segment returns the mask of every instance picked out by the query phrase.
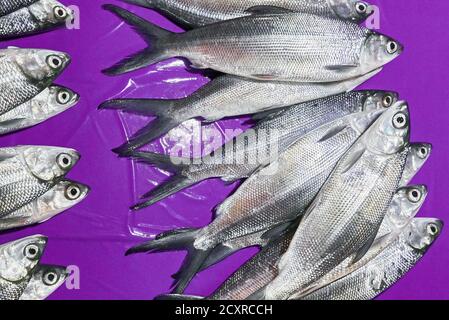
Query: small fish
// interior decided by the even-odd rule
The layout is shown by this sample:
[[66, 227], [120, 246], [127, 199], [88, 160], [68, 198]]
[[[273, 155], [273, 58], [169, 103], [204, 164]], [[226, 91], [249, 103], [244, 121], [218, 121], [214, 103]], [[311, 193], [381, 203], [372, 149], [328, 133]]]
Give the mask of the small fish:
[[72, 149], [56, 147], [32, 146], [20, 146], [0, 149], [0, 195], [0, 219], [18, 210], [46, 193], [60, 181], [70, 171], [80, 158], [79, 152]]
[[363, 1], [353, 0], [316, 0], [312, 1], [306, 0], [285, 1], [273, 0], [220, 0], [216, 1], [204, 0], [198, 0], [194, 1], [186, 0], [122, 0], [124, 2], [160, 11], [171, 19], [178, 23], [183, 27], [192, 28], [203, 26], [224, 20], [229, 20], [248, 15], [248, 9], [261, 6], [276, 6], [298, 12], [314, 14], [348, 20], [360, 23], [372, 14], [374, 10], [371, 5]]
[[404, 48], [395, 40], [348, 21], [301, 13], [287, 12], [283, 9], [266, 8], [257, 10], [250, 16], [213, 24], [179, 34], [173, 33], [160, 28], [122, 8], [112, 5], [103, 5], [105, 9], [113, 13], [137, 30], [149, 46], [138, 53], [125, 59], [103, 72], [108, 75], [117, 75], [136, 70], [173, 57], [183, 57], [188, 59], [194, 68], [203, 69], [209, 68], [225, 73], [260, 80], [298, 82], [336, 82], [363, 75], [381, 67], [398, 57]]
[[50, 85], [56, 78], [67, 66], [70, 62], [70, 58], [67, 54], [55, 51], [39, 49], [25, 49], [11, 47], [0, 50], [0, 116], [23, 104], [37, 95]]
[[1, 4], [0, 5], [0, 17], [1, 17], [16, 11], [22, 8], [27, 7], [34, 3], [38, 1], [39, 0], [2, 0]]
[[398, 102], [384, 113], [341, 159], [313, 202], [307, 210], [287, 252], [283, 256], [278, 264], [279, 275], [254, 297], [270, 300], [287, 300], [304, 292], [321, 278], [355, 253], [354, 262], [358, 261], [371, 246], [385, 217], [385, 213], [399, 185], [405, 166], [408, 153], [409, 129], [409, 115], [407, 103]]
[[180, 124], [191, 119], [201, 119], [207, 122], [213, 122], [226, 118], [269, 111], [315, 100], [350, 91], [380, 72], [381, 68], [362, 76], [337, 83], [291, 83], [259, 81], [227, 75], [220, 76], [187, 98], [175, 100], [127, 99], [115, 99], [104, 102], [99, 109], [116, 109], [131, 113], [148, 116], [157, 116], [157, 120], [150, 123], [131, 137], [129, 142], [113, 151], [123, 155], [150, 142], [168, 132]]
[[59, 288], [64, 282], [68, 278], [68, 273], [66, 267], [59, 266], [45, 265], [38, 265], [34, 271], [31, 278], [19, 300], [44, 300]]
[[162, 184], [143, 196], [146, 200], [132, 208], [136, 210], [147, 207], [181, 190], [211, 178], [220, 178], [226, 182], [231, 182], [248, 177], [260, 167], [265, 165], [272, 161], [273, 155], [277, 155], [283, 152], [293, 143], [305, 134], [323, 125], [350, 114], [389, 107], [397, 101], [398, 96], [395, 92], [381, 91], [356, 91], [333, 96], [293, 106], [269, 115], [255, 115], [256, 124], [251, 131], [247, 131], [217, 150], [212, 154], [201, 159], [188, 159], [145, 152], [134, 151], [126, 154], [141, 162], [156, 166], [175, 174], [166, 183]]
[[303, 298], [303, 300], [371, 300], [389, 288], [405, 275], [424, 255], [441, 233], [443, 228], [443, 222], [437, 219], [421, 218], [416, 218], [400, 235], [395, 242], [382, 251], [379, 255], [363, 267], [323, 288], [318, 290]]
[[214, 221], [206, 227], [196, 230], [177, 230], [158, 236], [155, 240], [131, 249], [127, 253], [179, 250], [183, 248], [188, 250], [189, 255], [179, 274], [179, 280], [176, 285], [176, 293], [182, 292], [193, 277], [201, 268], [203, 264], [216, 247], [226, 242], [260, 232], [265, 231], [261, 238], [270, 238], [287, 228], [304, 213], [306, 209], [315, 197], [338, 161], [343, 155], [357, 140], [368, 127], [386, 110], [382, 108], [347, 116], [320, 127], [308, 133], [297, 141], [274, 162], [254, 174], [241, 185], [237, 191], [216, 208]]
[[10, 111], [0, 116], [0, 135], [6, 134], [36, 125], [45, 121], [59, 114], [76, 105], [79, 100], [79, 95], [71, 90], [60, 86], [50, 86], [40, 93], [35, 97]]
[[44, 32], [63, 25], [68, 20], [73, 20], [72, 11], [56, 0], [40, 0], [26, 7], [2, 17], [0, 17], [0, 39], [9, 39]]
[[31, 225], [44, 222], [79, 203], [86, 198], [90, 190], [88, 186], [69, 180], [62, 180], [43, 195], [14, 212], [0, 219], [0, 231]]
[[[295, 233], [298, 224], [295, 223], [284, 233], [270, 243], [232, 275], [224, 284], [206, 299], [215, 300], [241, 300], [248, 299], [259, 290], [263, 288], [278, 275], [277, 266], [279, 260], [287, 250]], [[376, 239], [381, 245], [375, 246], [377, 250], [372, 250], [366, 255], [372, 259], [384, 248], [393, 242], [398, 234], [411, 222], [422, 206], [427, 196], [427, 188], [424, 186], [411, 186], [399, 189], [389, 207]], [[363, 266], [371, 260], [365, 258], [361, 261], [357, 262], [355, 267], [350, 257], [332, 272], [319, 281], [324, 286], [336, 278], [340, 278]], [[198, 299], [201, 297], [195, 297], [171, 295], [166, 295], [159, 298], [178, 299]], [[418, 192], [418, 197], [411, 193]], [[391, 234], [388, 238], [384, 236]]]
[[0, 300], [18, 300], [25, 289], [31, 275], [31, 273], [35, 266], [38, 264], [47, 244], [47, 237], [39, 235], [35, 235], [5, 244], [0, 245]]

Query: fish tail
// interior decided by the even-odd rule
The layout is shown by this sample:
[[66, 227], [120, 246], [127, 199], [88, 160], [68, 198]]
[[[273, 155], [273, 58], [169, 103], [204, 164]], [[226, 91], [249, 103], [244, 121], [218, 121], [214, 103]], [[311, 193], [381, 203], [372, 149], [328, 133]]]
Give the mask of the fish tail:
[[182, 190], [199, 182], [200, 181], [195, 180], [184, 175], [183, 171], [189, 167], [190, 163], [190, 159], [175, 157], [148, 152], [136, 151], [132, 151], [123, 155], [125, 156], [131, 157], [139, 162], [148, 164], [170, 172], [174, 174], [168, 181], [160, 185], [149, 192], [142, 196], [142, 199], [149, 199], [144, 202], [137, 205], [132, 208], [134, 210], [139, 210], [152, 205]]
[[112, 12], [135, 30], [149, 46], [149, 47], [139, 52], [124, 59], [113, 66], [104, 70], [103, 73], [110, 75], [118, 75], [129, 72], [134, 71], [172, 57], [166, 47], [166, 43], [175, 33], [165, 30], [126, 10], [117, 6], [110, 4], [106, 4], [102, 7], [108, 11]]
[[179, 112], [176, 108], [176, 104], [177, 100], [127, 99], [113, 99], [105, 102], [99, 106], [99, 109], [106, 109], [121, 110], [124, 112], [137, 114], [147, 116], [153, 116], [158, 117], [138, 131], [130, 138], [128, 142], [116, 149], [114, 151], [120, 155], [123, 155], [143, 146], [164, 135], [182, 123], [194, 117], [186, 113]]
[[154, 300], [176, 301], [188, 301], [198, 300], [202, 300], [206, 299], [204, 297], [188, 295], [176, 294], [166, 294], [162, 295], [156, 296]]
[[194, 248], [194, 243], [200, 230], [201, 229], [180, 229], [160, 234], [153, 240], [134, 247], [130, 249], [126, 252], [126, 255], [145, 252], [150, 253], [172, 251], [187, 250], [188, 252], [187, 256], [184, 261], [179, 274], [179, 280], [175, 281], [174, 286], [173, 293], [182, 293], [186, 288], [210, 253], [214, 248], [203, 250]]

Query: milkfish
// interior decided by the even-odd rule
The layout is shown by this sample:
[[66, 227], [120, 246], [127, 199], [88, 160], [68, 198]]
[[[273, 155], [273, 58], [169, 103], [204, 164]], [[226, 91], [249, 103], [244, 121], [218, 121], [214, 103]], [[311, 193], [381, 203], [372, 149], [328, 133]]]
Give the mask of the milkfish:
[[32, 276], [19, 300], [44, 300], [54, 292], [60, 287], [62, 286], [68, 275], [66, 267], [59, 266], [45, 265], [38, 265], [33, 272]]

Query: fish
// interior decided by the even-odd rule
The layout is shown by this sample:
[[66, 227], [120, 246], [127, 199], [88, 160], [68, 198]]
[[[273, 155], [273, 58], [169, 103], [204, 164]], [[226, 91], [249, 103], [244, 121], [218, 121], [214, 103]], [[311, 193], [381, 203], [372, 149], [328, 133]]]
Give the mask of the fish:
[[72, 11], [56, 0], [40, 0], [7, 15], [0, 17], [0, 39], [3, 40], [8, 39], [45, 32], [65, 24], [65, 22], [73, 20]]
[[165, 134], [180, 124], [191, 119], [200, 119], [209, 123], [226, 118], [265, 112], [315, 100], [350, 91], [380, 72], [381, 68], [362, 76], [341, 82], [327, 83], [286, 83], [280, 82], [274, 83], [248, 79], [228, 75], [224, 75], [216, 78], [187, 98], [174, 100], [130, 99], [115, 99], [107, 101], [100, 105], [99, 109], [110, 109], [152, 117], [156, 116], [157, 118], [132, 136], [126, 144], [113, 151], [119, 154], [126, 154], [144, 145]]
[[179, 274], [175, 288], [176, 293], [182, 292], [210, 254], [216, 247], [225, 242], [259, 232], [266, 231], [261, 238], [270, 238], [271, 234], [281, 232], [302, 215], [314, 198], [338, 161], [343, 155], [371, 124], [384, 112], [385, 108], [375, 110], [347, 116], [315, 129], [298, 140], [274, 162], [254, 174], [241, 185], [238, 190], [215, 209], [215, 218], [213, 222], [204, 228], [193, 230], [177, 230], [160, 235], [154, 240], [130, 249], [128, 253], [167, 251], [184, 249], [188, 250], [188, 257]]
[[44, 265], [38, 265], [34, 271], [30, 280], [26, 288], [22, 294], [19, 300], [44, 300], [57, 290], [64, 283], [68, 276], [67, 268], [62, 266]]
[[251, 1], [237, 0], [215, 1], [201, 0], [192, 2], [188, 0], [122, 0], [124, 2], [159, 11], [166, 15], [175, 22], [186, 28], [195, 28], [225, 20], [229, 20], [248, 15], [247, 10], [254, 7], [263, 6], [272, 6], [285, 8], [293, 11], [313, 14], [353, 21], [356, 23], [360, 23], [370, 16], [374, 11], [373, 7], [366, 2], [355, 0], [318, 0], [314, 1], [304, 0], [291, 1], [287, 0], [282, 1], [276, 0], [249, 0]]
[[192, 67], [199, 69], [212, 69], [223, 73], [267, 81], [308, 82], [334, 82], [360, 76], [383, 66], [398, 57], [403, 52], [403, 46], [397, 41], [348, 21], [289, 11], [285, 13], [286, 9], [260, 8], [250, 16], [221, 22], [178, 34], [162, 29], [124, 9], [113, 5], [104, 5], [103, 8], [113, 13], [136, 30], [147, 43], [148, 47], [102, 71], [107, 75], [118, 75], [137, 70], [174, 57], [183, 57], [190, 61]]
[[[241, 300], [248, 299], [259, 290], [263, 288], [278, 275], [277, 265], [281, 257], [287, 251], [298, 225], [299, 222], [293, 224], [286, 232], [282, 233], [259, 252], [239, 269], [224, 283], [212, 294], [206, 298], [180, 295], [162, 295], [157, 299], [163, 299], [180, 300], [185, 299], [234, 300]], [[422, 206], [427, 196], [427, 188], [423, 185], [403, 187], [398, 190], [386, 213], [386, 219], [383, 221], [376, 239], [382, 245], [377, 248], [384, 248], [395, 240], [395, 238], [414, 218]], [[359, 266], [354, 267], [351, 263], [351, 258], [349, 258], [327, 276], [328, 278], [346, 275], [364, 265], [365, 261], [355, 263]], [[413, 192], [419, 192], [419, 197], [410, 196]], [[329, 279], [319, 280], [326, 284]], [[372, 258], [376, 256], [375, 254], [366, 254]], [[370, 261], [365, 256], [363, 260]], [[372, 250], [378, 254], [379, 250]], [[387, 238], [384, 236], [393, 234]]]
[[63, 179], [66, 174], [73, 168], [80, 158], [79, 153], [75, 150], [67, 148], [38, 146], [16, 146], [18, 147], [0, 148], [0, 218], [6, 217], [16, 211], [43, 195]]
[[25, 289], [31, 273], [34, 268], [39, 262], [45, 249], [47, 242], [47, 237], [40, 235], [35, 235], [4, 244], [0, 246], [0, 300], [18, 300]]
[[193, 160], [172, 155], [164, 155], [139, 151], [133, 151], [122, 155], [131, 157], [139, 162], [155, 166], [175, 174], [168, 181], [160, 185], [144, 195], [145, 201], [132, 207], [135, 210], [140, 210], [166, 198], [179, 191], [210, 178], [220, 178], [227, 183], [233, 182], [243, 178], [247, 178], [259, 168], [269, 163], [275, 155], [282, 153], [294, 142], [308, 132], [334, 120], [355, 113], [391, 107], [398, 99], [398, 94], [391, 91], [355, 91], [296, 105], [268, 115], [254, 115], [255, 125], [249, 130], [230, 141], [207, 156]]
[[431, 218], [416, 218], [400, 235], [395, 242], [386, 248], [375, 258], [363, 267], [346, 276], [318, 290], [303, 298], [302, 300], [369, 300], [373, 299], [388, 289], [405, 275], [425, 254], [441, 233], [443, 228], [443, 221]]
[[34, 3], [38, 1], [39, 0], [2, 0], [2, 2], [0, 6], [0, 17], [7, 15], [18, 10], [22, 8], [27, 7]]
[[80, 96], [70, 89], [60, 86], [52, 85], [44, 90], [32, 99], [4, 114], [0, 116], [0, 135], [6, 134], [30, 127], [41, 123], [65, 111], [74, 106], [78, 103]]
[[86, 198], [90, 190], [88, 186], [80, 183], [65, 179], [58, 183], [43, 195], [10, 214], [4, 217], [0, 218], [0, 231], [27, 226], [44, 222], [79, 203]]
[[0, 49], [0, 116], [23, 104], [37, 95], [50, 85], [68, 65], [71, 61], [69, 55], [65, 53], [55, 51], [40, 49], [27, 49], [12, 47], [5, 49]]
[[270, 300], [289, 300], [291, 296], [300, 294], [350, 256], [356, 254], [354, 262], [358, 261], [366, 252], [373, 242], [385, 216], [385, 212], [397, 189], [406, 163], [410, 131], [408, 105], [404, 102], [398, 102], [386, 111], [378, 120], [351, 148], [342, 158], [306, 212], [289, 248], [278, 264], [279, 275], [254, 297]]

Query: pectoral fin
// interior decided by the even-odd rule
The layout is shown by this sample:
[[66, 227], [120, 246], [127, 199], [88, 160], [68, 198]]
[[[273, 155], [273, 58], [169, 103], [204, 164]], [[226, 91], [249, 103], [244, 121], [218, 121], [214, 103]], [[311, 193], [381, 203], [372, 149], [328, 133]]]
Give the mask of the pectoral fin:
[[343, 65], [344, 64], [340, 65], [329, 65], [324, 68], [331, 71], [342, 72], [346, 72], [354, 69], [360, 66], [357, 64], [349, 64]]
[[259, 6], [254, 6], [249, 8], [244, 12], [254, 15], [273, 14], [283, 14], [290, 13], [294, 12], [294, 11], [280, 7], [274, 6], [267, 6], [261, 5]]
[[367, 150], [364, 148], [360, 148], [360, 149], [352, 153], [346, 160], [342, 165], [343, 166], [342, 173], [345, 173], [349, 171], [361, 158], [365, 152]]
[[377, 232], [373, 232], [369, 239], [365, 244], [356, 254], [353, 259], [352, 264], [356, 263], [357, 262], [363, 258], [372, 246], [376, 238]]

